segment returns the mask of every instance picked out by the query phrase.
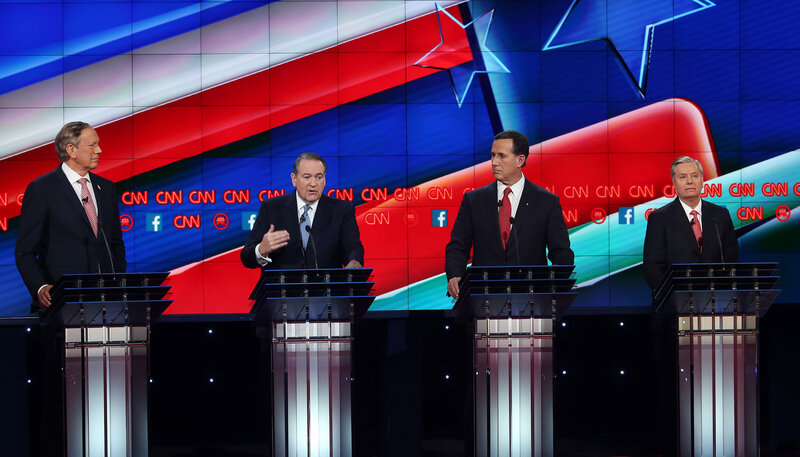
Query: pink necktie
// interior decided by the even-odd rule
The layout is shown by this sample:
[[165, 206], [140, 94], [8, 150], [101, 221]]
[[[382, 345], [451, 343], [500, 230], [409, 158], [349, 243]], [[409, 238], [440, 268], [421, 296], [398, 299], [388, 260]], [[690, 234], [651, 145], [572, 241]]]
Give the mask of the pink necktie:
[[81, 198], [85, 212], [90, 223], [95, 236], [97, 236], [98, 230], [98, 220], [96, 208], [89, 192], [87, 185], [87, 178], [82, 178], [77, 181], [81, 184]]
[[701, 254], [702, 252], [702, 230], [700, 226], [700, 223], [697, 217], [699, 213], [695, 210], [692, 210], [690, 213], [693, 217], [691, 225]]
[[508, 196], [511, 191], [511, 187], [507, 187], [504, 192], [504, 195], [498, 212], [499, 224], [503, 246], [505, 249], [509, 237], [511, 224], [510, 225], [511, 209], [510, 201]]

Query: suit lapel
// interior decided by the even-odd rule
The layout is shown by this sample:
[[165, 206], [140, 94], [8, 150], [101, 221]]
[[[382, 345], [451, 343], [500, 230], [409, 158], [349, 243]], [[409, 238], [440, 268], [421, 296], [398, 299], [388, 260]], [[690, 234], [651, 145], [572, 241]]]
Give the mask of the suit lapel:
[[493, 240], [496, 245], [496, 249], [503, 251], [503, 247], [500, 232], [498, 212], [497, 180], [487, 187], [487, 193], [482, 199], [482, 207], [478, 214], [482, 214], [493, 215], [492, 219], [489, 223]]
[[331, 219], [332, 215], [331, 207], [330, 202], [326, 196], [322, 196], [319, 200], [316, 210], [316, 214], [314, 214], [313, 223], [311, 229], [312, 229], [312, 233], [316, 233], [317, 227], [326, 227]]
[[700, 255], [699, 247], [696, 240], [690, 223], [679, 200], [677, 198], [673, 203], [672, 211], [674, 220], [682, 237], [688, 242], [698, 256]]
[[77, 211], [85, 222], [89, 231], [93, 233], [90, 223], [86, 214], [86, 212], [77, 196], [73, 187], [62, 170], [60, 164], [56, 173], [59, 189], [59, 193], [64, 196], [67, 201], [67, 204], [75, 211]]
[[[296, 205], [297, 200], [296, 193], [292, 192], [291, 197], [287, 200], [283, 210], [283, 218], [285, 219], [287, 227], [286, 229], [290, 235], [290, 239], [298, 240], [298, 244], [302, 250], [302, 239], [300, 231], [299, 217]], [[278, 230], [277, 226], [275, 230]]]

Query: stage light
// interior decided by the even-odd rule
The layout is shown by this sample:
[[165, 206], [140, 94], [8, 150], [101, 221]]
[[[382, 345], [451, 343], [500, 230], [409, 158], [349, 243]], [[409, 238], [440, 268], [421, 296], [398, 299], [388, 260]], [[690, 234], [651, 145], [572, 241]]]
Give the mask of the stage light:
[[449, 325], [445, 325], [445, 330], [449, 330], [450, 328], [450, 326]]
[[32, 382], [32, 380], [31, 379], [27, 379], [27, 384], [31, 384]]
[[566, 322], [562, 322], [561, 325], [562, 327], [566, 327], [567, 326]]
[[208, 329], [208, 333], [211, 334], [213, 334], [213, 329]]
[[621, 327], [624, 326], [624, 322], [622, 321], [620, 321], [619, 324]]
[[209, 383], [214, 383], [214, 378], [209, 378]]
[[26, 330], [26, 332], [30, 333], [31, 332], [31, 328], [29, 327], [27, 327]]
[[446, 380], [449, 380], [450, 379], [450, 375], [448, 374], [446, 374], [445, 377]]
[[566, 375], [567, 373], [567, 371], [566, 370], [562, 370], [562, 375]]
[[624, 370], [620, 370], [620, 375], [625, 375], [625, 371]]

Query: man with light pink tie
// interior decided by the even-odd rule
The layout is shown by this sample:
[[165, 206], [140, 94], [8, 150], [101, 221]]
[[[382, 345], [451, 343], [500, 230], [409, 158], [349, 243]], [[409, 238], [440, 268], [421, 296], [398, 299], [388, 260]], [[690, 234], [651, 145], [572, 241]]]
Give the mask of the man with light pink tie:
[[98, 134], [89, 124], [82, 122], [70, 122], [63, 127], [55, 138], [55, 147], [58, 157], [62, 162], [55, 170], [39, 177], [28, 185], [23, 198], [15, 254], [17, 267], [32, 296], [32, 312], [43, 310], [51, 305], [50, 291], [53, 285], [64, 273], [124, 272], [126, 268], [125, 252], [117, 202], [112, 182], [90, 172], [98, 166], [101, 151]]

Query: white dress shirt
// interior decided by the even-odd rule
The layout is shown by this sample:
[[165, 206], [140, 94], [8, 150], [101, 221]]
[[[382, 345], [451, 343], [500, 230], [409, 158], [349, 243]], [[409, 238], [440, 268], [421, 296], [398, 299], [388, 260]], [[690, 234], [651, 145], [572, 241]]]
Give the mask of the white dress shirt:
[[64, 163], [62, 163], [61, 168], [62, 171], [65, 175], [72, 186], [82, 207], [84, 203], [81, 198], [82, 188], [81, 184], [78, 181], [82, 178], [87, 178], [87, 187], [99, 219], [99, 208], [89, 173], [84, 176], [80, 175]]
[[697, 219], [700, 225], [701, 231], [703, 226], [702, 221], [702, 214], [701, 210], [702, 204], [702, 200], [698, 203], [696, 207], [694, 208], [689, 207], [686, 203], [679, 199], [680, 204], [686, 215], [689, 222], [691, 223], [693, 217], [690, 213], [694, 210], [698, 212]]
[[[502, 201], [506, 187], [510, 187], [511, 191], [508, 196], [511, 207], [511, 217], [516, 217], [516, 213], [519, 205], [524, 187], [525, 179], [524, 173], [518, 181], [510, 186], [507, 186], [501, 182], [497, 181], [498, 202]], [[498, 206], [498, 213], [499, 211], [499, 204]]]

